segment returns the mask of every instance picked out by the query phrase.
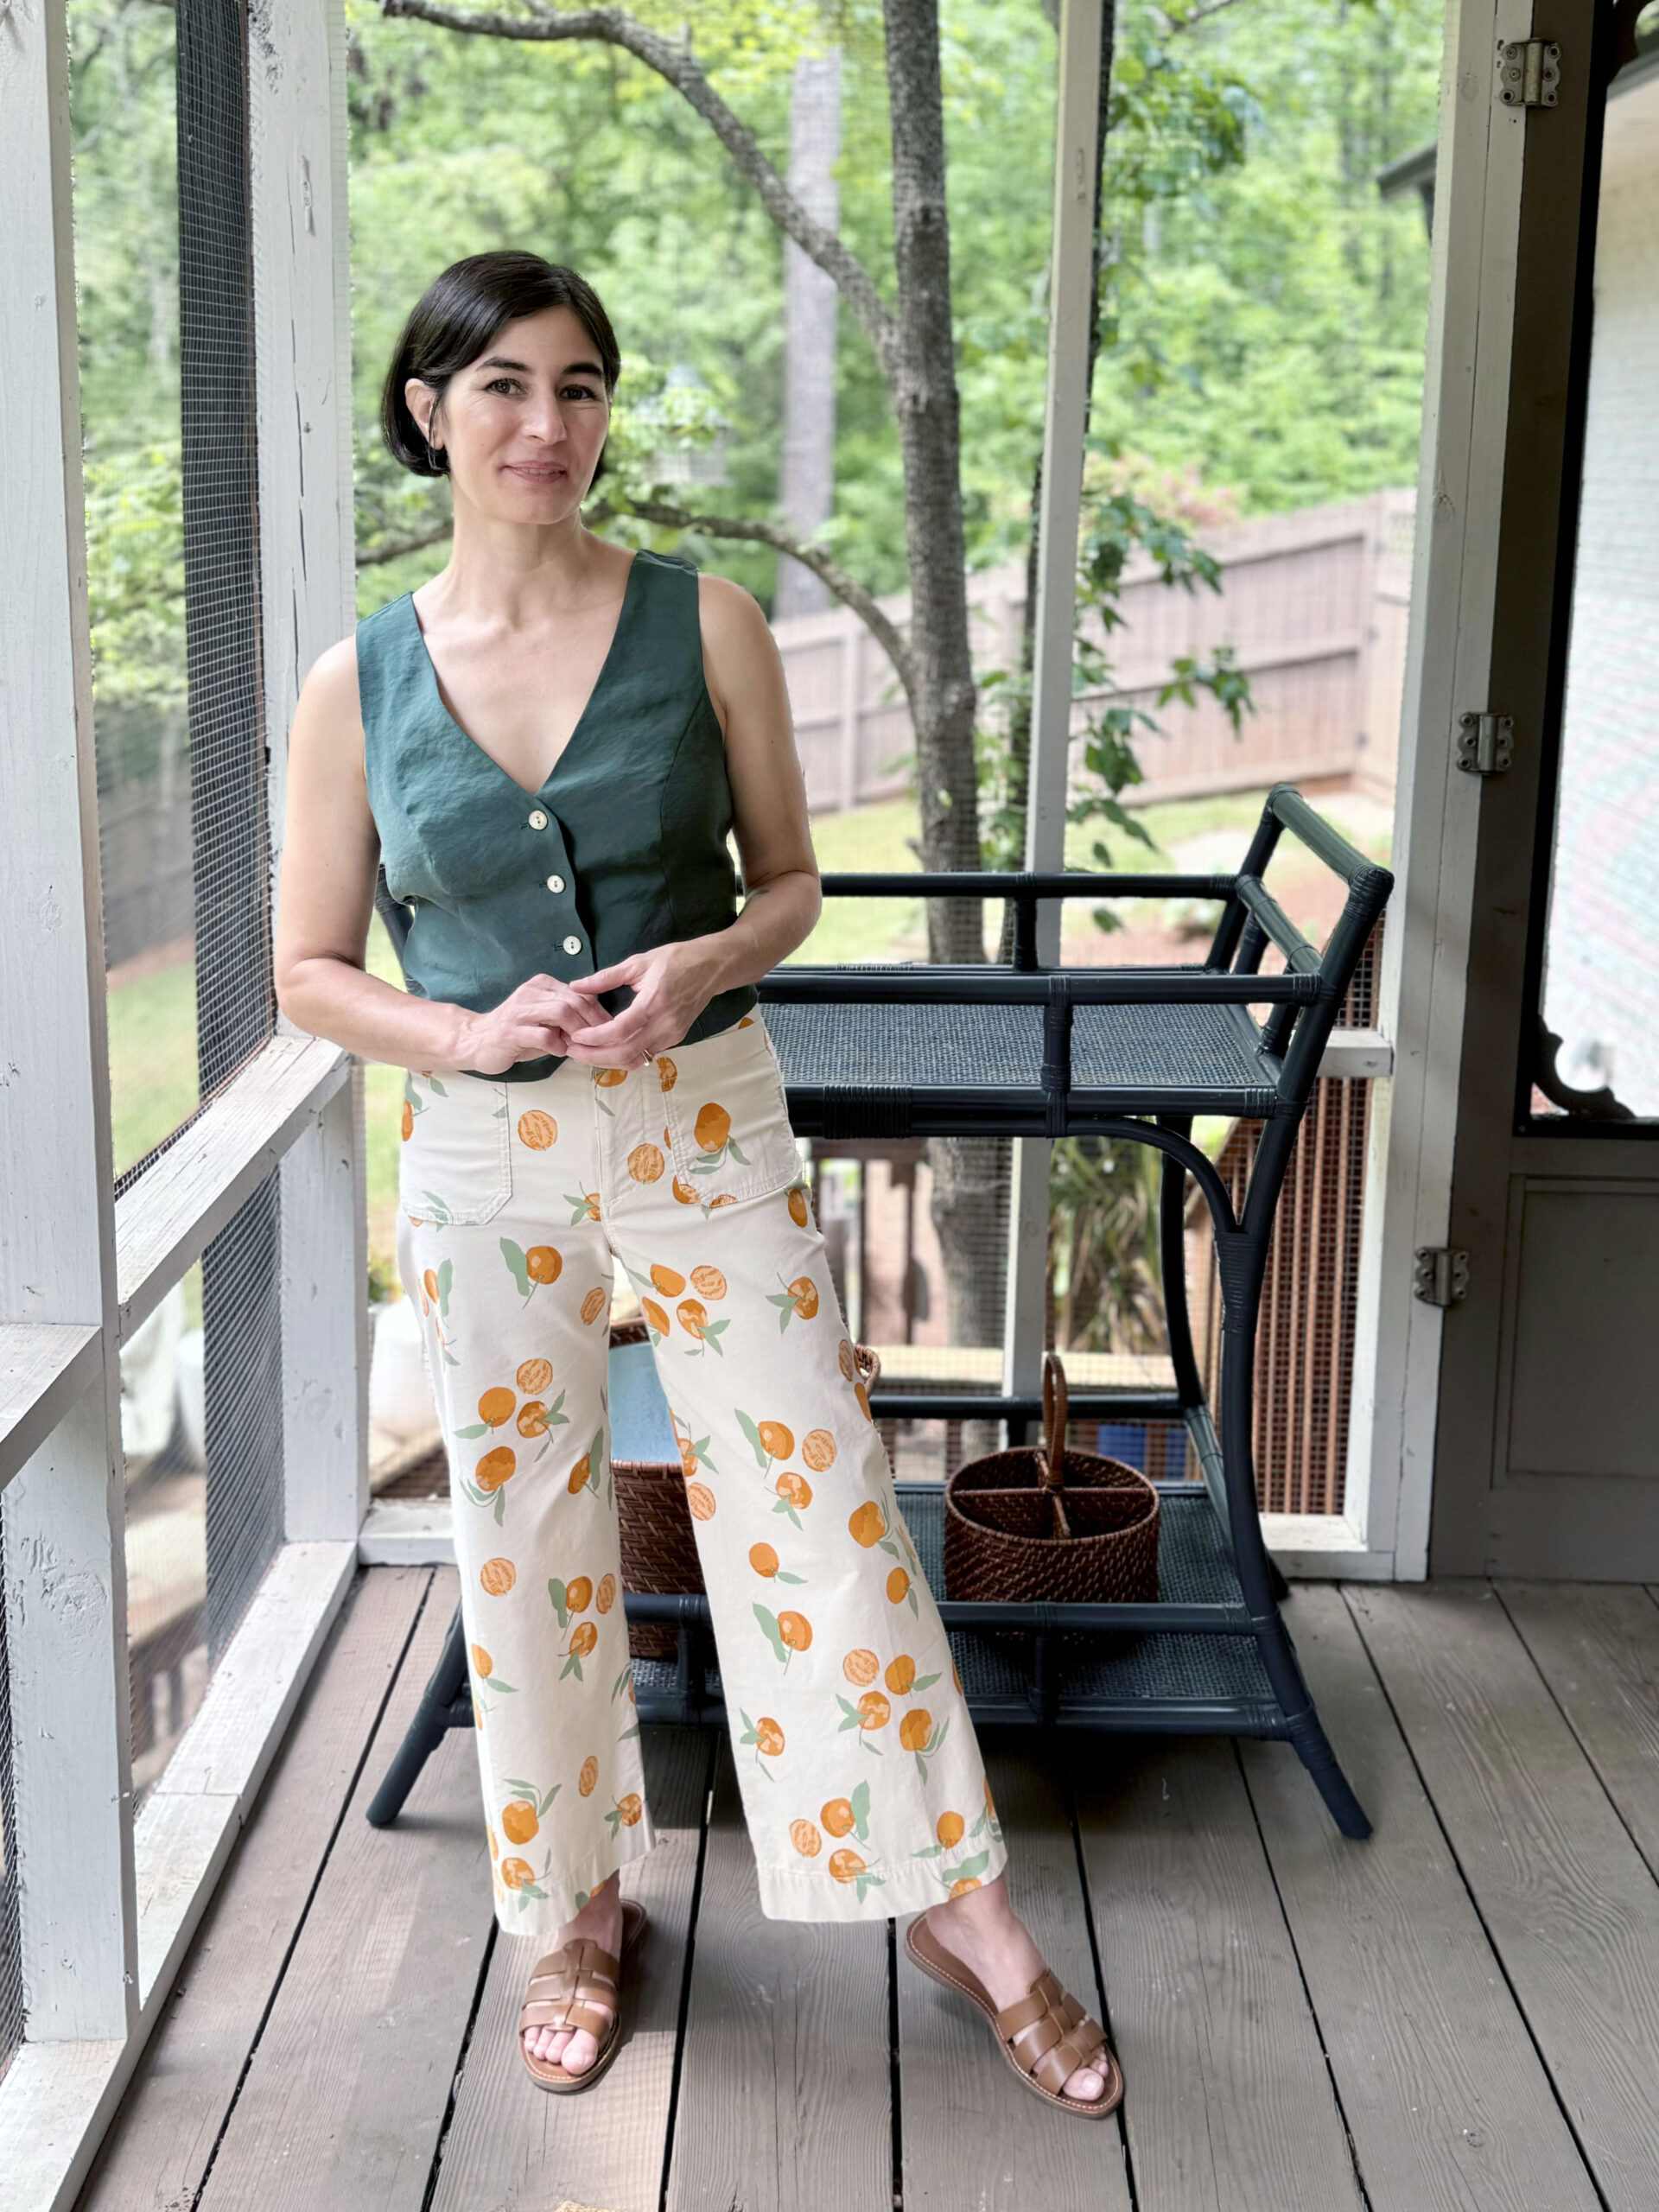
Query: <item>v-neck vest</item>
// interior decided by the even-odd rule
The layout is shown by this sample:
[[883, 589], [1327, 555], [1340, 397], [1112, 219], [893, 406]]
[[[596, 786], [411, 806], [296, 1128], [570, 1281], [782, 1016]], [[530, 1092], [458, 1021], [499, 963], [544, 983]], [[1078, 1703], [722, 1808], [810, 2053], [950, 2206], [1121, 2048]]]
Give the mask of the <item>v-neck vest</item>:
[[[389, 893], [410, 913], [402, 964], [410, 993], [486, 1012], [538, 972], [569, 980], [668, 942], [717, 931], [734, 921], [741, 885], [726, 843], [734, 819], [723, 737], [703, 680], [696, 569], [687, 559], [638, 550], [630, 565], [618, 625], [600, 676], [571, 736], [539, 792], [527, 793], [449, 715], [408, 593], [361, 621], [355, 631], [366, 784]], [[678, 1041], [690, 1042], [732, 1027], [758, 1000], [753, 983], [717, 993]], [[565, 1055], [517, 1062], [493, 1079], [534, 1080], [552, 1072]], [[632, 995], [626, 985], [599, 994], [607, 1012], [620, 1012]]]

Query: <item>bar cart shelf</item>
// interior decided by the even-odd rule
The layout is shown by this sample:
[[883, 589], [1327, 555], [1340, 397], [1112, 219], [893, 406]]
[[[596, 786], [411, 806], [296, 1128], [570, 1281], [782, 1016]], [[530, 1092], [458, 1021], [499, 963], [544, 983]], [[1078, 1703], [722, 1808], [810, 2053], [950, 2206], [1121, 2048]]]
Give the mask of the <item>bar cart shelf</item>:
[[[1076, 1390], [1069, 1396], [1072, 1419], [1183, 1424], [1203, 1482], [1163, 1482], [1159, 1597], [1147, 1605], [963, 1604], [944, 1598], [942, 1494], [937, 1484], [899, 1482], [895, 1491], [942, 1614], [974, 1721], [1116, 1731], [1235, 1733], [1292, 1743], [1343, 1834], [1363, 1838], [1371, 1826], [1337, 1762], [1303, 1679], [1279, 1605], [1287, 1587], [1266, 1550], [1256, 1500], [1252, 1446], [1255, 1330], [1275, 1209], [1328, 1039], [1394, 879], [1350, 845], [1288, 785], [1271, 791], [1242, 866], [1234, 875], [1002, 872], [824, 875], [825, 896], [963, 896], [1011, 899], [1016, 912], [1012, 964], [780, 966], [758, 986], [798, 1135], [835, 1141], [947, 1135], [1057, 1137], [1090, 1133], [1151, 1146], [1161, 1154], [1159, 1241], [1174, 1388], [1169, 1391]], [[1044, 966], [1035, 954], [1039, 901], [1152, 896], [1218, 900], [1221, 914], [1203, 963], [1141, 968]], [[627, 1617], [677, 1625], [677, 1660], [634, 1661], [635, 1696], [642, 1720], [717, 1723], [724, 1711], [705, 1598], [627, 1593]], [[391, 1820], [443, 1729], [472, 1720], [459, 1614], [420, 1712], [368, 1812], [377, 1825]], [[1205, 1399], [1189, 1322], [1184, 1228], [1187, 1180], [1196, 1182], [1211, 1217], [1222, 1301], [1218, 1420]], [[1322, 951], [1307, 943], [1263, 885], [1264, 870], [1287, 830], [1347, 885], [1344, 906]], [[883, 1388], [869, 1394], [874, 1417], [1002, 1419], [1016, 1443], [1041, 1410], [1037, 1395]], [[1236, 1116], [1263, 1125], [1240, 1208], [1191, 1134], [1198, 1115]], [[1270, 945], [1283, 969], [1261, 972]]]

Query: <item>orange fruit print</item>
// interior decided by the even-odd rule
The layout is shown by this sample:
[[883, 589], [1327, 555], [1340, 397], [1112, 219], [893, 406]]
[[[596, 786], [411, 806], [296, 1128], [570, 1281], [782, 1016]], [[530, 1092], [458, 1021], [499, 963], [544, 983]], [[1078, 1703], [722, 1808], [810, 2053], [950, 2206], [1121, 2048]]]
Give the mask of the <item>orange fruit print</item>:
[[500, 1446], [484, 1454], [474, 1471], [474, 1479], [480, 1491], [493, 1493], [511, 1478], [516, 1468], [516, 1456], [511, 1446]]
[[486, 1391], [477, 1402], [480, 1419], [489, 1427], [499, 1427], [512, 1418], [515, 1403], [513, 1392], [501, 1386]]
[[697, 1145], [705, 1153], [717, 1153], [725, 1146], [730, 1135], [731, 1118], [729, 1112], [717, 1102], [710, 1101], [704, 1103], [698, 1109], [694, 1123], [694, 1134]]

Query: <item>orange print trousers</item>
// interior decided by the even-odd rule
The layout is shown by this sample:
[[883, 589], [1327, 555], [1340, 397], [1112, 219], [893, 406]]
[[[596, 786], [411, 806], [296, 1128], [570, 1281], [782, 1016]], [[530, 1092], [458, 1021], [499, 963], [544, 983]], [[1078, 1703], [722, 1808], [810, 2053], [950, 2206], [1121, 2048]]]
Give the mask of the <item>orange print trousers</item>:
[[565, 1060], [547, 1077], [523, 1082], [409, 1073], [403, 1119], [398, 1249], [402, 1278], [421, 1315], [425, 1359], [445, 1437], [496, 1916], [505, 1930], [549, 1939], [613, 1871], [647, 1853], [657, 1840], [645, 1788], [626, 1624], [607, 1404], [609, 1310], [617, 1261], [638, 1290], [683, 1465], [762, 1909], [770, 1918], [855, 1920], [908, 1913], [1001, 1873], [1007, 1850], [942, 1621], [898, 1506], [803, 1179], [776, 1051], [760, 1012], [629, 1071]]

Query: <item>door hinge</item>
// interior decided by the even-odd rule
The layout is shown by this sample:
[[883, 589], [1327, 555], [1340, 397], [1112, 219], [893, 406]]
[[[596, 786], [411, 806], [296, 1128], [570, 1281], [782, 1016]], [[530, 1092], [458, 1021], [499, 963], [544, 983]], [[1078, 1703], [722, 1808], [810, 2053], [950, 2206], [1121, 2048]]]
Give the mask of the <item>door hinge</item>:
[[1467, 1250], [1451, 1248], [1419, 1248], [1414, 1255], [1414, 1294], [1420, 1300], [1445, 1308], [1466, 1298], [1469, 1283], [1469, 1265]]
[[1459, 716], [1459, 733], [1457, 742], [1457, 766], [1462, 771], [1484, 777], [1503, 773], [1510, 768], [1513, 756], [1513, 717], [1471, 711]]
[[1497, 84], [1499, 102], [1511, 107], [1547, 107], [1557, 105], [1560, 49], [1557, 41], [1534, 38], [1523, 41], [1499, 41], [1497, 46]]

